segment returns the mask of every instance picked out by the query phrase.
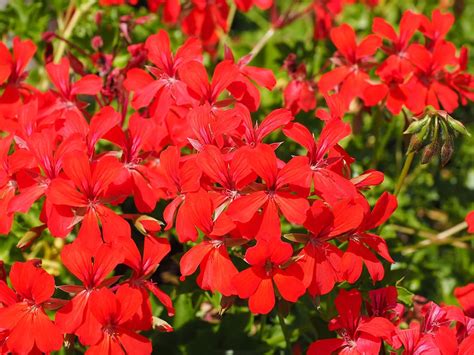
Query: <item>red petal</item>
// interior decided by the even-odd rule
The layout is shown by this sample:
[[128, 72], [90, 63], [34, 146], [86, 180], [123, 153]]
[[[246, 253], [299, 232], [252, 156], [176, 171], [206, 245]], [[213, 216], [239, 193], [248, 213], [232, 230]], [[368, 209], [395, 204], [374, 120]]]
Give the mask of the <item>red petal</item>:
[[306, 289], [302, 282], [303, 274], [302, 270], [298, 264], [292, 264], [291, 266], [284, 270], [279, 271], [272, 277], [279, 291], [281, 296], [286, 300], [291, 302], [295, 302], [305, 293]]
[[180, 260], [180, 272], [183, 277], [188, 276], [194, 273], [202, 261], [213, 248], [212, 244], [203, 242], [193, 247], [182, 256]]
[[281, 211], [285, 217], [289, 222], [302, 225], [306, 219], [306, 213], [310, 206], [307, 199], [302, 197], [296, 196], [292, 194], [285, 192], [277, 192], [274, 197], [276, 203]]
[[53, 276], [49, 275], [45, 270], [36, 267], [30, 262], [15, 262], [12, 267], [10, 273], [10, 279], [12, 284], [16, 291], [26, 299], [33, 300], [38, 305], [48, 300], [53, 295], [55, 288], [55, 284]]
[[250, 296], [249, 301], [249, 308], [252, 313], [257, 314], [268, 314], [273, 308], [275, 304], [275, 298], [273, 285], [272, 280], [273, 279], [268, 278], [262, 279], [259, 285], [254, 294]]
[[324, 340], [319, 340], [312, 343], [309, 348], [307, 354], [308, 355], [331, 355], [335, 352], [340, 348], [341, 348], [344, 343], [344, 340], [340, 339], [322, 339]]
[[47, 353], [61, 349], [63, 342], [63, 337], [59, 329], [49, 318], [46, 314], [41, 311], [39, 311], [34, 318], [33, 335], [35, 339], [36, 345], [42, 352]]
[[349, 68], [345, 66], [341, 66], [336, 68], [329, 72], [323, 74], [318, 83], [318, 87], [323, 93], [327, 93], [329, 91], [333, 89], [341, 83], [350, 73]]
[[102, 79], [95, 75], [86, 75], [78, 81], [72, 85], [71, 94], [76, 95], [80, 94], [83, 95], [97, 95], [102, 88]]
[[254, 294], [262, 281], [263, 272], [260, 267], [251, 267], [242, 271], [238, 274], [233, 277], [232, 281], [239, 297], [244, 299], [248, 298]]
[[248, 222], [256, 214], [259, 209], [268, 199], [268, 195], [263, 191], [258, 191], [247, 195], [241, 196], [233, 201], [228, 208], [227, 213], [234, 221], [244, 222]]
[[351, 26], [346, 24], [342, 24], [341, 26], [333, 28], [330, 33], [330, 37], [332, 41], [339, 51], [343, 55], [349, 60], [353, 59], [355, 53], [356, 47], [356, 38], [355, 33]]

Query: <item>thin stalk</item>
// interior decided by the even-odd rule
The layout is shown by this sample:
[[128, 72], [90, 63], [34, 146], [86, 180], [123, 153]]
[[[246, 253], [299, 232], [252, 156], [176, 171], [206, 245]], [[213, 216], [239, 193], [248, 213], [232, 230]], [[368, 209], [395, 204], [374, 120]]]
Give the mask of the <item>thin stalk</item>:
[[287, 349], [289, 354], [291, 354], [291, 343], [289, 331], [288, 327], [284, 321], [283, 317], [279, 314], [278, 313], [278, 318], [281, 329], [284, 336], [286, 345], [286, 349]]
[[286, 14], [279, 18], [279, 20], [272, 24], [272, 25], [267, 31], [260, 39], [250, 52], [250, 58], [249, 62], [255, 58], [256, 56], [273, 36], [278, 28], [280, 29], [292, 23], [303, 16], [310, 13], [312, 9], [312, 5], [309, 5], [299, 11], [294, 13], [288, 11]]
[[467, 228], [467, 223], [464, 221], [432, 237], [426, 239], [410, 247], [406, 247], [401, 249], [402, 254], [409, 254], [419, 249], [433, 245], [440, 245], [452, 243], [456, 246], [463, 248], [465, 247], [463, 241], [470, 239], [471, 238], [458, 238], [454, 239], [450, 238], [452, 236], [462, 231]]
[[[61, 36], [63, 39], [68, 40], [71, 36], [75, 27], [79, 21], [82, 16], [95, 4], [96, 0], [90, 0], [77, 8], [68, 22]], [[57, 50], [54, 57], [54, 62], [58, 62], [62, 57], [66, 48], [66, 41], [61, 41], [58, 46]]]
[[260, 324], [259, 335], [259, 339], [263, 341], [264, 331], [267, 319], [267, 315], [265, 314], [263, 314], [261, 318]]
[[231, 49], [232, 49], [230, 45], [230, 39], [229, 34], [232, 28], [232, 27], [236, 12], [236, 6], [234, 2], [232, 2], [230, 6], [229, 14], [228, 16], [227, 23], [228, 25], [227, 32], [223, 31], [220, 35], [220, 38], [219, 47], [224, 48], [225, 45]]
[[412, 164], [415, 156], [415, 152], [409, 152], [407, 156], [401, 172], [398, 179], [394, 192], [394, 196], [398, 196], [404, 184], [404, 183], [409, 171]]
[[264, 34], [253, 48], [250, 53], [250, 58], [249, 62], [255, 58], [257, 54], [261, 51], [268, 41], [272, 38], [275, 33], [275, 28], [271, 27], [270, 27], [265, 34]]
[[379, 159], [380, 153], [382, 149], [381, 144], [381, 135], [382, 117], [382, 113], [380, 108], [377, 107], [373, 109], [375, 110], [374, 117], [374, 139], [375, 137], [374, 147], [375, 149], [371, 164], [369, 165], [373, 168], [376, 168]]

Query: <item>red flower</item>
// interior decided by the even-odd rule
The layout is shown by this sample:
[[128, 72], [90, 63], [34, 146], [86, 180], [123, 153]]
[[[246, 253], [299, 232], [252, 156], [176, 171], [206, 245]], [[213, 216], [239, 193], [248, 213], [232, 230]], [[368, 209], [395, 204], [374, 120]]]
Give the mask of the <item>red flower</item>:
[[288, 109], [276, 109], [266, 116], [261, 122], [253, 123], [249, 110], [244, 105], [236, 105], [236, 110], [238, 111], [238, 115], [242, 120], [241, 125], [236, 130], [233, 138], [238, 145], [246, 145], [252, 147], [256, 147], [259, 143], [263, 143], [263, 139], [280, 128], [284, 127], [295, 118]]
[[342, 276], [342, 251], [329, 241], [335, 237], [355, 228], [361, 223], [363, 216], [363, 211], [357, 205], [346, 200], [334, 205], [332, 209], [320, 200], [316, 200], [307, 214], [308, 216], [304, 226], [310, 232], [310, 236], [304, 236], [303, 240], [307, 239], [307, 243], [300, 253], [298, 263], [301, 265], [304, 272], [304, 277], [303, 281], [311, 296], [324, 295], [331, 291], [334, 287], [335, 283], [343, 280]]
[[444, 39], [446, 35], [450, 30], [455, 20], [453, 14], [449, 13], [442, 13], [438, 8], [432, 12], [431, 22], [425, 15], [421, 15], [421, 19], [420, 30], [429, 40], [429, 47], [431, 48], [435, 45], [440, 41]]
[[377, 17], [373, 19], [372, 31], [376, 34], [387, 40], [390, 44], [389, 46], [383, 46], [382, 48], [388, 55], [396, 55], [402, 62], [406, 57], [406, 51], [409, 45], [411, 39], [419, 27], [421, 22], [422, 16], [409, 10], [404, 12], [400, 21], [399, 30], [399, 34], [396, 33], [394, 29], [385, 19]]
[[446, 74], [445, 69], [447, 65], [456, 64], [455, 49], [454, 44], [447, 42], [437, 42], [432, 52], [420, 44], [412, 44], [408, 50], [409, 59], [416, 67], [415, 75], [411, 79], [406, 86], [406, 91], [408, 99], [406, 103], [407, 107], [412, 111], [416, 113], [422, 112], [426, 106], [430, 105], [439, 110], [441, 104], [446, 111], [451, 112], [458, 107], [458, 96], [456, 92], [447, 85], [445, 78]]
[[331, 154], [337, 147], [339, 141], [350, 134], [350, 126], [339, 119], [334, 119], [327, 121], [317, 141], [315, 141], [314, 137], [305, 126], [299, 123], [292, 123], [283, 129], [285, 135], [297, 142], [307, 149], [307, 158], [305, 167], [312, 177], [314, 186], [315, 194], [321, 197], [330, 204], [334, 204], [341, 200], [353, 198], [357, 197], [357, 191], [352, 182], [342, 175], [341, 166], [344, 156], [338, 152]]
[[179, 0], [147, 0], [148, 9], [152, 12], [158, 12], [159, 7], [163, 6], [163, 18], [165, 22], [172, 23], [176, 23], [181, 12], [181, 4]]
[[186, 194], [198, 191], [200, 184], [201, 171], [193, 159], [187, 160], [181, 164], [180, 150], [176, 147], [170, 146], [161, 153], [160, 158], [160, 164], [153, 179], [153, 185], [159, 188], [164, 189], [168, 198], [174, 198], [166, 207], [163, 213], [163, 217], [166, 224], [165, 230], [170, 230], [175, 223], [178, 237], [181, 242], [195, 238], [196, 234], [195, 228], [188, 219], [187, 214], [187, 210], [185, 206]]
[[86, 75], [75, 83], [71, 83], [69, 74], [70, 68], [70, 63], [68, 58], [63, 58], [59, 64], [49, 63], [46, 65], [46, 69], [51, 80], [56, 88], [64, 106], [73, 105], [76, 103], [76, 96], [80, 94], [85, 95], [97, 95], [102, 87], [102, 79], [95, 75]]
[[397, 302], [398, 293], [396, 287], [392, 286], [382, 288], [378, 289], [369, 291], [370, 302], [367, 302], [367, 312], [369, 316], [374, 317], [383, 317], [391, 321], [392, 323], [397, 324], [401, 321], [401, 316], [402, 318], [405, 309], [403, 305]]
[[382, 84], [377, 84], [369, 86], [364, 90], [363, 96], [363, 100], [366, 106], [373, 106], [377, 104], [382, 100], [385, 99], [384, 103], [386, 107], [392, 114], [396, 115], [401, 112], [403, 105], [407, 105], [408, 99], [410, 95], [407, 89], [407, 78], [409, 78], [412, 73], [412, 67], [405, 65], [394, 56], [390, 56], [384, 63], [380, 65], [376, 72], [382, 81]]
[[381, 45], [381, 38], [375, 35], [369, 35], [358, 44], [356, 42], [356, 36], [354, 30], [348, 25], [344, 24], [331, 30], [331, 39], [337, 48], [339, 56], [335, 58], [336, 68], [322, 76], [318, 84], [320, 90], [324, 93], [335, 89], [346, 97], [350, 101], [356, 97], [363, 97], [364, 90], [370, 85], [367, 70], [371, 63], [373, 56]]
[[134, 202], [139, 212], [151, 212], [155, 207], [157, 201], [161, 196], [160, 192], [154, 190], [151, 184], [152, 174], [149, 170], [148, 166], [143, 163], [147, 158], [147, 154], [141, 151], [153, 150], [153, 146], [150, 143], [153, 133], [157, 128], [153, 121], [142, 118], [137, 114], [133, 114], [130, 118], [128, 124], [128, 128], [125, 132], [117, 125], [104, 137], [119, 146], [122, 150], [121, 162], [124, 168], [124, 181], [120, 184], [114, 184], [113, 189], [117, 195], [132, 195], [134, 198]]
[[8, 350], [14, 353], [28, 353], [36, 351], [47, 353], [58, 350], [62, 347], [63, 339], [61, 332], [44, 311], [44, 307], [54, 293], [55, 287], [54, 278], [42, 269], [35, 267], [32, 262], [21, 263], [15, 262], [12, 267], [10, 273], [10, 280], [15, 291], [11, 291], [4, 282], [0, 280], [0, 304], [4, 304], [4, 308], [0, 308], [0, 328], [8, 332], [6, 343]]
[[103, 242], [99, 228], [101, 222], [104, 241], [109, 242], [123, 238], [130, 238], [130, 227], [126, 221], [105, 205], [108, 202], [112, 202], [120, 196], [110, 196], [108, 190], [111, 184], [119, 178], [123, 167], [116, 158], [109, 156], [104, 156], [92, 164], [84, 153], [74, 153], [64, 158], [63, 163], [64, 172], [68, 178], [57, 178], [51, 183], [47, 196], [52, 205], [48, 218], [48, 226], [53, 234], [59, 236], [65, 236], [77, 222], [82, 222], [77, 239], [93, 251]]
[[[196, 161], [199, 167], [205, 175], [209, 178], [211, 185], [209, 188], [217, 192], [221, 195], [217, 207], [221, 206], [222, 203], [229, 203], [239, 196], [241, 191], [250, 183], [255, 180], [255, 174], [248, 164], [247, 157], [247, 153], [245, 149], [239, 149], [234, 153], [226, 155], [222, 154], [220, 150], [215, 146], [211, 145], [206, 145], [202, 151], [197, 156]], [[221, 186], [212, 185], [216, 183]]]
[[8, 234], [10, 231], [14, 214], [9, 211], [9, 204], [14, 197], [17, 189], [17, 184], [12, 167], [13, 160], [15, 154], [8, 155], [12, 141], [12, 136], [0, 139], [0, 212], [0, 234]]
[[119, 354], [123, 353], [150, 354], [153, 349], [149, 340], [143, 336], [136, 333], [133, 322], [129, 322], [139, 309], [141, 305], [141, 295], [139, 291], [124, 285], [119, 287], [115, 295], [108, 288], [103, 288], [98, 291], [92, 296], [90, 305], [91, 311], [97, 322], [97, 326], [87, 330], [83, 337], [85, 344], [92, 345], [86, 352], [88, 354]]
[[388, 339], [395, 329], [392, 323], [387, 319], [380, 317], [368, 317], [361, 314], [362, 297], [358, 290], [354, 290], [348, 291], [341, 289], [335, 301], [339, 315], [330, 321], [329, 330], [337, 332], [342, 338], [318, 340], [311, 344], [308, 350], [308, 355], [330, 355], [337, 351], [338, 353], [371, 354], [378, 354], [382, 343], [382, 339]]
[[[344, 234], [341, 238], [349, 240], [348, 247], [343, 256], [342, 265], [346, 279], [349, 283], [353, 283], [358, 280], [362, 272], [364, 263], [374, 283], [383, 279], [384, 273], [384, 269], [382, 264], [375, 255], [371, 253], [371, 249], [390, 263], [394, 262], [389, 253], [385, 240], [377, 235], [366, 232], [375, 228], [384, 223], [390, 217], [397, 207], [397, 201], [395, 196], [385, 192], [376, 203], [372, 211], [366, 209], [364, 217], [359, 227], [351, 231]], [[364, 199], [364, 204], [368, 203]]]
[[326, 39], [329, 35], [331, 29], [333, 25], [334, 19], [343, 9], [344, 0], [316, 0], [312, 2], [315, 16], [314, 33], [314, 39], [317, 40]]
[[189, 94], [195, 101], [195, 106], [205, 105], [206, 103], [214, 110], [228, 102], [224, 101], [218, 102], [219, 95], [231, 84], [239, 77], [239, 68], [230, 60], [226, 60], [219, 62], [215, 68], [210, 84], [206, 70], [203, 64], [199, 62], [193, 61], [184, 64], [180, 67], [179, 71], [181, 79], [186, 83]]
[[234, 285], [240, 298], [249, 299], [249, 308], [252, 313], [259, 314], [267, 314], [274, 308], [275, 302], [275, 294], [274, 285], [276, 286], [281, 297], [290, 302], [296, 302], [300, 296], [304, 294], [305, 288], [302, 282], [303, 273], [299, 265], [290, 262], [293, 250], [290, 244], [281, 242], [275, 242], [259, 241], [256, 246], [248, 249], [245, 256], [245, 260], [252, 266], [241, 272], [233, 278]]
[[131, 239], [128, 245], [124, 245], [125, 258], [124, 263], [133, 270], [133, 274], [127, 283], [131, 287], [140, 291], [142, 299], [141, 306], [132, 320], [136, 329], [141, 329], [145, 330], [151, 328], [152, 324], [152, 310], [148, 292], [152, 292], [165, 307], [169, 316], [174, 315], [175, 311], [170, 298], [166, 293], [161, 290], [151, 278], [162, 260], [171, 250], [170, 244], [166, 238], [157, 238], [147, 233], [144, 238], [143, 256], [139, 251], [135, 243]]
[[474, 233], [474, 211], [470, 211], [466, 217], [466, 222], [468, 226], [468, 233]]
[[225, 235], [235, 228], [235, 224], [230, 219], [225, 212], [220, 213], [216, 212], [216, 217], [213, 216], [218, 207], [208, 192], [201, 190], [196, 193], [191, 193], [187, 195], [186, 203], [189, 210], [189, 217], [192, 224], [204, 233], [204, 240], [184, 254], [180, 261], [181, 279], [194, 273], [199, 265], [200, 273], [197, 280], [199, 287], [204, 290], [209, 290], [213, 292], [218, 291], [225, 296], [229, 296], [235, 294], [235, 289], [231, 282], [232, 278], [238, 273], [228, 254], [227, 247], [244, 243], [246, 240], [233, 240]]
[[59, 286], [60, 289], [66, 292], [74, 294], [74, 297], [59, 310], [56, 312], [56, 322], [62, 331], [69, 334], [77, 334], [81, 342], [85, 344], [83, 340], [83, 336], [91, 327], [95, 327], [97, 323], [91, 312], [91, 296], [101, 288], [110, 286], [118, 280], [118, 277], [107, 278], [117, 265], [122, 262], [123, 258], [120, 251], [105, 244], [100, 245], [93, 254], [86, 248], [80, 244], [75, 242], [64, 247], [61, 253], [61, 259], [64, 266], [75, 276], [82, 282], [82, 285], [69, 285]]
[[300, 224], [304, 222], [309, 205], [306, 197], [309, 184], [305, 167], [305, 160], [298, 157], [292, 159], [283, 168], [279, 169], [277, 159], [272, 146], [261, 144], [248, 153], [248, 162], [256, 174], [265, 182], [254, 187], [254, 191], [246, 195], [242, 195], [231, 203], [227, 211], [228, 215], [235, 221], [245, 223], [249, 221], [262, 209], [262, 220], [256, 238], [262, 237], [271, 239], [280, 238], [281, 232], [280, 227], [279, 210], [290, 223]]
[[[58, 177], [62, 169], [63, 157], [72, 152], [84, 150], [84, 144], [80, 138], [76, 136], [68, 140], [64, 140], [56, 147], [57, 137], [53, 129], [46, 129], [39, 133], [34, 133], [27, 139], [25, 143], [29, 149], [24, 151], [25, 154], [29, 153], [34, 162], [40, 169], [23, 169], [17, 175], [19, 193], [10, 202], [8, 211], [11, 213], [16, 212], [27, 213], [34, 202], [43, 196], [49, 188], [51, 181]], [[49, 200], [44, 204], [49, 205]]]
[[[237, 62], [237, 66], [240, 72], [240, 74], [228, 88], [229, 91], [237, 101], [242, 103], [251, 111], [257, 111], [260, 105], [260, 93], [256, 86], [252, 82], [264, 87], [269, 90], [272, 90], [276, 84], [276, 80], [272, 71], [268, 69], [251, 66], [248, 64], [251, 59], [251, 54], [243, 57]], [[226, 47], [225, 58], [235, 63], [234, 57], [230, 49]]]
[[23, 88], [27, 89], [30, 87], [21, 82], [26, 78], [27, 74], [25, 71], [29, 63], [37, 49], [36, 45], [30, 40], [21, 41], [20, 37], [15, 37], [13, 40], [13, 53], [10, 52], [4, 43], [0, 42], [0, 85], [4, 84], [6, 81], [9, 86], [19, 89]]
[[148, 52], [148, 58], [156, 67], [147, 67], [155, 79], [142, 69], [134, 68], [127, 72], [127, 78], [124, 83], [125, 87], [130, 91], [134, 92], [134, 96], [132, 102], [132, 106], [136, 109], [152, 105], [149, 109], [151, 116], [159, 117], [161, 116], [165, 117], [168, 113], [170, 106], [176, 103], [180, 104], [188, 102], [186, 89], [186, 85], [181, 81], [178, 72], [181, 66], [189, 62], [195, 61], [202, 62], [201, 46], [196, 39], [188, 39], [177, 51], [175, 56], [171, 51], [169, 37], [166, 31], [161, 30], [158, 33], [147, 38], [145, 47]]
[[284, 96], [284, 106], [288, 109], [295, 115], [301, 111], [308, 112], [316, 107], [316, 98], [315, 85], [312, 81], [307, 79], [306, 65], [302, 63], [298, 65], [296, 61], [296, 55], [290, 54], [285, 60], [283, 67], [287, 70], [291, 80], [286, 87], [283, 94]]
[[228, 31], [228, 26], [227, 19], [229, 12], [229, 7], [226, 0], [191, 0], [192, 8], [188, 15], [184, 19], [182, 25], [182, 31], [188, 35], [199, 37], [205, 45], [213, 46], [218, 41], [218, 28], [226, 32]]

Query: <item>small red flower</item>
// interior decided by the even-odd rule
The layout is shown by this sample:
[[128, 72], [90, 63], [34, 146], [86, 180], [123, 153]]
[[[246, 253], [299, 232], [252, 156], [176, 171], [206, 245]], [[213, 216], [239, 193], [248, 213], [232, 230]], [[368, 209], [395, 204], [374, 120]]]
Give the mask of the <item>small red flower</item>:
[[5, 308], [0, 308], [0, 329], [7, 330], [6, 347], [13, 353], [27, 353], [38, 351], [49, 353], [60, 349], [63, 342], [62, 334], [59, 329], [49, 318], [44, 309], [54, 292], [55, 288], [54, 278], [42, 269], [37, 267], [32, 262], [18, 263], [13, 264], [10, 273], [10, 280], [15, 291], [10, 290], [4, 282], [0, 280], [0, 303]]
[[358, 290], [345, 291], [347, 290], [341, 289], [335, 301], [339, 315], [330, 321], [329, 329], [338, 333], [341, 338], [318, 340], [311, 344], [308, 350], [308, 355], [329, 355], [335, 352], [341, 353], [368, 354], [378, 354], [382, 343], [382, 339], [389, 339], [395, 329], [392, 323], [384, 317], [368, 317], [361, 314], [362, 297]]
[[245, 260], [252, 266], [242, 271], [233, 278], [233, 282], [240, 298], [249, 299], [249, 308], [252, 313], [259, 314], [267, 314], [274, 308], [275, 302], [275, 293], [274, 286], [276, 286], [281, 297], [290, 302], [295, 302], [305, 293], [305, 288], [302, 282], [303, 273], [299, 265], [292, 263], [291, 258], [293, 250], [290, 244], [276, 241], [271, 242], [263, 241], [259, 241], [256, 246], [248, 249], [245, 256]]
[[119, 354], [123, 353], [150, 354], [152, 350], [151, 342], [143, 336], [136, 333], [134, 324], [130, 321], [139, 309], [141, 305], [141, 295], [139, 291], [128, 286], [124, 285], [119, 287], [115, 294], [107, 288], [102, 288], [93, 295], [91, 299], [91, 311], [97, 322], [97, 326], [87, 330], [83, 337], [85, 344], [92, 346], [85, 353], [98, 355], [107, 354]]

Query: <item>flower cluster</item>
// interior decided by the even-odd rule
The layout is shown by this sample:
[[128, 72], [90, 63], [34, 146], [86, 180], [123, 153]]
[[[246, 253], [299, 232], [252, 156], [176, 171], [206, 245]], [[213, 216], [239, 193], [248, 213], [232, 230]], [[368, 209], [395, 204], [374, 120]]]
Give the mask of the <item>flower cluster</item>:
[[[42, 224], [34, 226], [18, 246], [29, 249], [46, 231], [66, 244], [60, 252], [62, 265], [78, 282], [59, 286], [37, 259], [12, 264], [8, 284], [5, 270], [0, 270], [0, 353], [52, 352], [77, 341], [92, 353], [152, 353], [151, 341], [139, 333], [154, 328], [171, 330], [167, 324], [154, 317], [150, 297], [156, 297], [171, 317], [175, 313], [171, 299], [152, 278], [161, 261], [170, 253], [170, 230], [187, 248], [178, 261], [181, 280], [198, 273], [196, 281], [200, 289], [223, 295], [227, 307], [238, 299], [245, 300], [253, 314], [268, 314], [279, 305], [295, 303], [306, 293], [312, 298], [330, 293], [338, 284], [358, 282], [365, 269], [374, 284], [384, 278], [384, 263], [394, 263], [385, 241], [376, 231], [397, 209], [396, 196], [384, 191], [372, 206], [363, 192], [384, 182], [384, 174], [372, 169], [356, 175], [350, 168], [355, 161], [339, 143], [351, 134], [351, 126], [342, 120], [352, 101], [358, 97], [368, 106], [382, 104], [395, 115], [404, 106], [416, 114], [429, 105], [451, 111], [473, 97], [474, 80], [466, 73], [467, 51], [463, 49], [457, 58], [454, 45], [444, 39], [453, 17], [434, 11], [432, 20], [410, 12], [404, 14], [398, 35], [383, 19], [375, 19], [373, 33], [358, 43], [351, 26], [330, 27], [343, 1], [317, 1], [313, 4], [318, 17], [323, 8], [329, 12], [323, 26], [338, 49], [332, 60], [335, 66], [315, 84], [306, 79], [306, 69], [292, 56], [283, 64], [293, 78], [284, 91], [285, 107], [270, 111], [262, 121], [251, 117], [260, 109], [260, 90], [273, 90], [277, 81], [271, 70], [250, 65], [253, 55], [236, 58], [229, 48], [208, 76], [202, 49], [217, 42], [219, 30], [227, 31], [228, 4], [225, 0], [195, 1], [182, 21], [183, 31], [191, 36], [176, 51], [172, 50], [168, 33], [161, 29], [141, 43], [128, 46], [129, 62], [123, 67], [114, 66], [114, 55], [101, 52], [101, 38], [94, 38], [93, 72], [70, 53], [54, 63], [48, 55], [45, 70], [53, 87], [44, 92], [26, 83], [28, 65], [37, 48], [30, 40], [14, 39], [12, 49], [0, 42], [0, 234], [9, 234], [16, 215], [29, 212], [34, 204]], [[394, 327], [404, 317], [393, 287], [372, 291], [364, 315], [361, 311], [362, 298], [358, 290], [342, 291], [335, 303], [340, 315], [329, 324], [342, 338], [314, 342], [309, 353], [330, 353], [342, 348], [377, 354], [383, 341], [396, 349], [404, 346], [407, 353], [417, 353], [417, 348], [442, 343], [463, 348], [471, 346], [468, 303], [459, 298], [465, 312], [431, 304], [426, 308], [422, 324], [403, 331]], [[315, 112], [323, 127], [317, 136], [295, 118], [297, 112], [315, 109], [317, 89], [324, 95], [328, 109]], [[179, 1], [147, 1], [153, 12], [163, 5], [165, 21], [175, 23], [181, 12]], [[287, 156], [284, 143], [275, 142], [277, 135], [298, 144], [300, 155]], [[266, 10], [273, 1], [234, 1], [242, 12], [255, 5]], [[373, 59], [379, 47], [388, 55], [380, 65]], [[425, 37], [424, 44], [410, 42], [417, 30]], [[157, 220], [158, 203], [165, 206]], [[125, 1], [102, 1], [103, 6]], [[125, 204], [133, 204], [132, 212], [124, 210]], [[55, 37], [45, 33], [46, 44]], [[373, 70], [380, 82], [370, 79]]]
[[339, 338], [318, 340], [311, 344], [307, 354], [315, 354], [328, 355], [335, 353], [379, 354], [383, 341], [395, 350], [403, 350], [402, 355], [412, 355], [425, 353], [446, 355], [451, 354], [467, 355], [471, 353], [474, 346], [474, 284], [470, 284], [463, 287], [456, 288], [454, 293], [461, 307], [453, 306], [440, 306], [430, 301], [421, 302], [412, 312], [405, 312], [404, 306], [397, 302], [397, 290], [394, 286], [368, 291], [368, 298], [365, 302], [360, 292], [354, 289], [347, 291], [342, 289], [335, 300], [338, 316], [330, 321], [328, 328], [338, 334]]
[[[153, 325], [149, 294], [154, 294], [172, 314], [171, 300], [149, 279], [162, 259], [171, 250], [167, 239], [155, 236], [161, 230], [158, 221], [146, 215], [154, 210], [158, 201], [169, 201], [163, 213], [166, 231], [175, 228], [179, 242], [194, 244], [179, 260], [182, 279], [200, 270], [197, 282], [202, 289], [248, 300], [250, 310], [255, 313], [268, 313], [275, 307], [275, 298], [296, 302], [307, 290], [312, 297], [330, 292], [339, 281], [358, 281], [365, 264], [374, 282], [383, 279], [384, 269], [377, 255], [393, 263], [383, 238], [370, 232], [390, 217], [396, 206], [396, 198], [385, 192], [372, 209], [361, 191], [382, 182], [383, 174], [373, 170], [353, 178], [350, 167], [354, 160], [337, 143], [350, 134], [350, 127], [339, 116], [328, 120], [317, 139], [285, 109], [273, 110], [260, 124], [252, 122], [251, 113], [259, 108], [259, 92], [256, 85], [272, 89], [276, 79], [271, 71], [250, 66], [245, 58], [236, 61], [230, 51], [216, 67], [210, 80], [203, 64], [199, 42], [191, 38], [173, 54], [166, 31], [149, 37], [143, 47], [147, 50], [150, 66], [127, 68], [121, 91], [127, 89], [133, 94], [131, 103], [134, 112], [128, 119], [126, 100], [119, 101], [122, 114], [108, 105], [110, 89], [105, 86], [110, 81], [93, 74], [85, 74], [76, 81], [70, 74], [70, 62], [67, 58], [45, 66], [54, 88], [43, 93], [25, 84], [25, 68], [35, 49], [31, 42], [16, 40], [3, 79], [5, 89], [1, 99], [1, 127], [7, 134], [1, 141], [2, 180], [1, 233], [8, 234], [15, 213], [26, 213], [36, 201], [41, 205], [41, 226], [34, 227], [37, 232], [23, 247], [33, 244], [45, 228], [57, 238], [77, 237], [60, 252], [63, 265], [80, 281], [82, 285], [63, 285], [58, 288], [71, 296], [70, 300], [53, 303], [57, 309], [54, 325], [46, 319], [44, 308], [50, 307], [54, 284], [53, 278], [31, 263], [15, 264], [10, 276], [16, 295], [4, 288], [3, 294], [6, 346], [13, 352], [30, 351], [34, 346], [45, 352], [58, 349], [60, 334], [75, 334], [83, 345], [90, 345], [91, 352], [104, 346], [135, 346], [133, 342], [142, 342], [143, 350], [151, 345], [131, 331], [148, 329]], [[279, 144], [264, 142], [265, 138], [278, 129], [307, 150], [307, 154], [293, 157], [286, 162], [278, 158]], [[42, 327], [45, 322], [58, 336], [45, 345], [34, 335], [29, 343], [15, 341], [17, 328], [29, 321], [29, 327]], [[141, 253], [133, 239], [129, 221], [144, 234], [144, 247]], [[130, 277], [106, 277], [120, 263], [132, 269]], [[308, 233], [288, 233], [282, 241], [281, 223], [285, 220], [294, 227], [304, 228]], [[129, 197], [133, 198], [138, 214], [122, 214], [119, 207]], [[237, 270], [233, 260], [241, 254], [248, 267]], [[88, 111], [91, 100], [100, 108], [95, 114]], [[51, 287], [40, 291], [38, 285], [47, 284]], [[109, 141], [108, 150], [100, 143]]]
[[[316, 85], [322, 95], [337, 94], [339, 105], [346, 107], [356, 98], [360, 99], [366, 107], [380, 105], [394, 115], [399, 114], [404, 107], [416, 114], [420, 114], [429, 105], [438, 110], [442, 108], [448, 112], [452, 112], [461, 104], [474, 100], [474, 78], [467, 72], [468, 50], [465, 46], [457, 53], [456, 46], [445, 38], [454, 23], [454, 15], [435, 10], [430, 19], [423, 15], [408, 11], [403, 14], [398, 32], [383, 18], [375, 18], [372, 27], [373, 33], [358, 41], [354, 29], [346, 24], [330, 29], [329, 36], [337, 50], [331, 60], [334, 69], [323, 73]], [[285, 107], [290, 108], [295, 112], [313, 110], [317, 101], [304, 100], [308, 90], [314, 91], [316, 84], [307, 79], [305, 67], [303, 63], [299, 66], [291, 65], [288, 71], [292, 79], [285, 92]], [[384, 56], [379, 56], [377, 52], [382, 52]], [[295, 102], [297, 97], [301, 102]]]
[[[313, 14], [314, 22], [314, 36], [315, 40], [325, 39], [334, 25], [336, 16], [340, 14], [345, 6], [357, 2], [357, 0], [314, 0], [303, 8], [298, 8], [299, 3], [290, 4], [287, 9], [280, 11], [275, 0], [216, 0], [212, 1], [192, 0], [183, 9], [179, 0], [147, 0], [146, 4], [150, 12], [156, 13], [162, 8], [164, 22], [173, 25], [179, 24], [186, 35], [199, 37], [207, 51], [214, 52], [215, 48], [223, 34], [229, 31], [233, 18], [231, 7], [242, 12], [247, 12], [254, 7], [264, 10], [269, 10], [271, 15], [271, 28], [277, 28], [284, 27], [296, 19], [306, 14]], [[128, 4], [138, 7], [138, 0], [100, 0], [99, 3], [103, 6], [114, 6]], [[359, 1], [371, 7], [378, 5], [378, 0]]]

